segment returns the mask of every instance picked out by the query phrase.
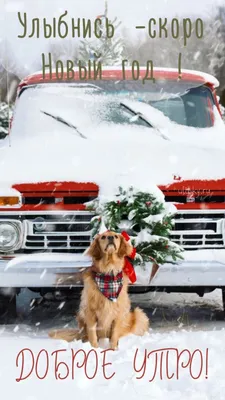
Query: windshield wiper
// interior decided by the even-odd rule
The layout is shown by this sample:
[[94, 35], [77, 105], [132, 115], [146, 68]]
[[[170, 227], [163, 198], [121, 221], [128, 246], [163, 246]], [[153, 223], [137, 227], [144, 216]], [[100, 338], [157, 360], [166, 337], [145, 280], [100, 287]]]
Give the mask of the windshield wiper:
[[134, 110], [125, 104], [121, 102], [120, 101], [120, 106], [124, 107], [126, 109], [132, 114], [135, 116], [136, 116], [146, 123], [149, 127], [153, 128], [153, 126], [143, 115], [143, 114]]
[[41, 110], [42, 113], [54, 119], [75, 130], [76, 130], [76, 131], [80, 137], [84, 138], [82, 139], [87, 139], [87, 137], [80, 132], [76, 126], [65, 120], [61, 117], [60, 116], [56, 116], [45, 111], [43, 111]]
[[162, 133], [159, 128], [156, 127], [152, 125], [150, 121], [149, 121], [147, 117], [140, 112], [136, 111], [132, 108], [124, 103], [120, 102], [120, 106], [121, 106], [129, 111], [129, 112], [143, 121], [150, 127], [153, 128], [157, 131], [159, 136], [166, 140], [170, 140], [169, 137]]
[[94, 84], [88, 83], [82, 83], [80, 84], [72, 84], [71, 87], [80, 88], [84, 89], [84, 90], [88, 88], [95, 89], [100, 90], [98, 91], [102, 91], [104, 90], [100, 87]]

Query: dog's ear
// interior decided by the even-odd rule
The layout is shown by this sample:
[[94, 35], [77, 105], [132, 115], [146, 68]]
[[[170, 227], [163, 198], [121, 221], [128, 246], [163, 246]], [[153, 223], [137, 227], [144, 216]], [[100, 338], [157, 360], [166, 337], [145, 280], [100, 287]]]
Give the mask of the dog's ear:
[[98, 237], [96, 238], [95, 238], [90, 247], [87, 253], [90, 256], [94, 259], [99, 260], [101, 259], [102, 255], [102, 250], [101, 250]]
[[122, 258], [129, 255], [130, 253], [131, 255], [132, 248], [121, 234], [120, 236], [121, 240], [120, 245], [118, 252], [118, 257], [121, 258]]

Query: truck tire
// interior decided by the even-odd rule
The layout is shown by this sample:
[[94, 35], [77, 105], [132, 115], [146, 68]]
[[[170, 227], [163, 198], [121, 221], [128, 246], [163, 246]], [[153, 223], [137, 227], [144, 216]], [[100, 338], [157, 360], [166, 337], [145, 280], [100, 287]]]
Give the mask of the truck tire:
[[223, 304], [224, 318], [225, 320], [225, 287], [223, 288], [222, 289], [222, 300]]
[[1, 287], [0, 289], [0, 324], [9, 322], [10, 321], [17, 316], [16, 309], [16, 294], [15, 292], [8, 294], [5, 293], [1, 291]]

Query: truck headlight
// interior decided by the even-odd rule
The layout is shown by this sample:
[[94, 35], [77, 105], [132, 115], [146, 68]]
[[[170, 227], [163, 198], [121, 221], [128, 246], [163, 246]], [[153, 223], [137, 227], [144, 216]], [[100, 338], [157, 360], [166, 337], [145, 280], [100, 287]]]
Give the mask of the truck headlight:
[[19, 248], [21, 243], [22, 233], [21, 224], [17, 222], [0, 221], [0, 251], [3, 252], [15, 250]]

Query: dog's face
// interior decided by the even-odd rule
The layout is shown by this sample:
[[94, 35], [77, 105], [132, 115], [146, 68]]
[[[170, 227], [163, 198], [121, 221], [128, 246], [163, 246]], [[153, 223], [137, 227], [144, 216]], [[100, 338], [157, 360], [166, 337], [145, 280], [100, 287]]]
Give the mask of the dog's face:
[[104, 233], [97, 236], [93, 242], [88, 252], [90, 256], [96, 260], [99, 260], [105, 256], [103, 255], [117, 255], [119, 259], [120, 258], [124, 258], [125, 256], [130, 254], [132, 249], [131, 247], [126, 241], [122, 235], [111, 231], [108, 231]]
[[106, 233], [99, 236], [98, 239], [99, 245], [101, 249], [102, 253], [106, 253], [110, 254], [114, 253], [118, 253], [121, 243], [121, 239], [119, 235], [113, 232], [106, 232]]

